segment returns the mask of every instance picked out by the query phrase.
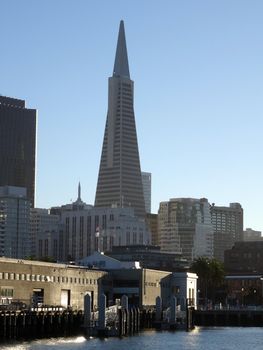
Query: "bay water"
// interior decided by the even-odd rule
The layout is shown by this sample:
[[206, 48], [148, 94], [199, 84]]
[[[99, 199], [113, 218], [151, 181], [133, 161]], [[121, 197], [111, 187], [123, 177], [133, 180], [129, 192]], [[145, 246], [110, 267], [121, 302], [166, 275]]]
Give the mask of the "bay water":
[[87, 339], [83, 336], [68, 338], [59, 338], [45, 339], [30, 341], [15, 342], [3, 344], [0, 344], [0, 349], [7, 350], [43, 350], [47, 349], [54, 350], [142, 350], [190, 350], [194, 349], [203, 350], [259, 350], [263, 349], [263, 328], [248, 328], [235, 327], [227, 328], [217, 327], [209, 328], [197, 327], [190, 332], [180, 331], [171, 332], [163, 331], [153, 331], [155, 330], [146, 331], [134, 336], [121, 338], [109, 338], [103, 339], [93, 338]]

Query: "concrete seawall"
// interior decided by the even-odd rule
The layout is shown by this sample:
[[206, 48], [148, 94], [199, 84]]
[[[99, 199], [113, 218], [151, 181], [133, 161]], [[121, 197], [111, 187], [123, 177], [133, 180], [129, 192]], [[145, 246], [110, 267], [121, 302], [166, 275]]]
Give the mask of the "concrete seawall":
[[194, 310], [193, 315], [193, 321], [195, 326], [240, 326], [247, 327], [245, 326], [262, 327], [263, 325], [263, 310], [245, 310], [240, 309], [236, 310]]

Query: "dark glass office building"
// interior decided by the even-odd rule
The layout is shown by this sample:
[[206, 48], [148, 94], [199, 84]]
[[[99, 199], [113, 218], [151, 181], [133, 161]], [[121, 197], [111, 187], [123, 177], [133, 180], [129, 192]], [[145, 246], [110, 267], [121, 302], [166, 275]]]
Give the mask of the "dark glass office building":
[[36, 127], [37, 111], [33, 109], [27, 109], [25, 106], [25, 101], [23, 100], [0, 96], [0, 186], [12, 186], [25, 187], [27, 190], [27, 196], [30, 200], [33, 207], [34, 206], [35, 196], [35, 174], [36, 152]]

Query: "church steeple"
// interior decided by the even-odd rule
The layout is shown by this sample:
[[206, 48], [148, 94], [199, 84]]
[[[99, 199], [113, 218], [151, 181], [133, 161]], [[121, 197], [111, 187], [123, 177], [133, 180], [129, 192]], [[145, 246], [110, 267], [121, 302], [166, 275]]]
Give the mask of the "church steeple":
[[114, 65], [113, 76], [130, 78], [127, 49], [125, 36], [124, 23], [122, 19], [120, 22], [118, 39], [116, 52], [115, 61]]

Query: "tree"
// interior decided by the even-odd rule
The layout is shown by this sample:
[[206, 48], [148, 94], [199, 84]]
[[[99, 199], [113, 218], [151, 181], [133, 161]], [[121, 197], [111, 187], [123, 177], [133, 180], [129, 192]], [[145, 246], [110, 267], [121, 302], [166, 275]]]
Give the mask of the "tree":
[[200, 296], [202, 296], [204, 300], [205, 304], [207, 304], [207, 299], [209, 298], [215, 301], [215, 297], [216, 289], [222, 285], [224, 281], [225, 272], [224, 271], [224, 267], [222, 263], [214, 258], [210, 259], [206, 257], [200, 257], [195, 259], [191, 266], [191, 271], [196, 273], [198, 276], [198, 289], [200, 292]]

